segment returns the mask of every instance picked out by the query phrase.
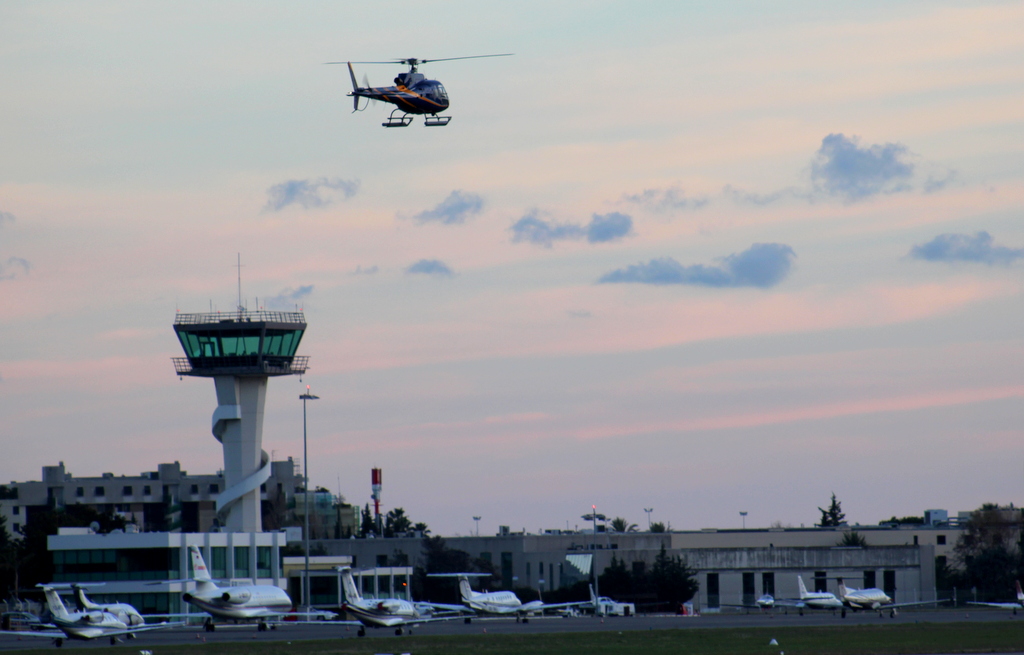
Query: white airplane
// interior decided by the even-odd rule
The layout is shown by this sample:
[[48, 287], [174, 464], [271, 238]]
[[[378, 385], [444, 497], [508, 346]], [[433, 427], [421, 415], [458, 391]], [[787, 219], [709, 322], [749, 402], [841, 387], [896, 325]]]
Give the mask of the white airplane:
[[[381, 628], [395, 628], [395, 635], [403, 635], [404, 628], [428, 622], [452, 620], [459, 618], [466, 608], [460, 605], [447, 605], [428, 603], [416, 603], [396, 598], [364, 599], [355, 583], [351, 567], [338, 567], [341, 577], [346, 599], [342, 609], [355, 616], [360, 627], [357, 634], [361, 637], [366, 636], [365, 627]], [[433, 616], [436, 611], [452, 612], [451, 616]], [[332, 622], [350, 624], [354, 622]]]
[[[890, 617], [895, 617], [897, 608], [927, 605], [935, 605], [939, 601], [923, 601], [904, 603], [894, 603], [892, 598], [877, 588], [855, 589], [846, 587], [843, 580], [839, 578], [839, 584], [840, 598], [845, 606], [855, 611], [860, 610], [873, 610], [881, 612], [887, 608], [890, 612]], [[845, 618], [845, 609], [843, 614]]]
[[763, 611], [771, 611], [775, 606], [777, 602], [781, 606], [796, 606], [796, 602], [789, 602], [782, 600], [777, 601], [771, 594], [764, 594], [755, 600], [753, 604], [731, 604], [721, 603], [719, 607], [726, 607], [744, 609], [757, 609]]
[[[85, 595], [84, 586], [95, 586], [91, 584], [73, 584], [67, 585], [52, 584], [53, 589], [68, 588], [73, 590], [80, 611], [104, 611], [118, 616], [129, 626], [145, 625], [145, 620], [135, 607], [126, 603], [98, 604], [94, 602]], [[103, 583], [95, 583], [102, 585]]]
[[1022, 591], [1021, 583], [1018, 580], [1015, 584], [1017, 598], [1016, 602], [976, 602], [968, 601], [968, 604], [975, 605], [1001, 608], [1006, 609], [1011, 609], [1014, 615], [1017, 615], [1017, 610], [1024, 607], [1024, 591]]
[[802, 617], [804, 609], [827, 610], [843, 610], [843, 617], [845, 617], [845, 610], [842, 601], [830, 592], [808, 592], [802, 577], [798, 575], [798, 579], [799, 599], [790, 600], [786, 599], [777, 599], [773, 602], [776, 605], [790, 607], [797, 607]]
[[635, 616], [636, 612], [634, 603], [623, 603], [615, 601], [608, 597], [598, 597], [595, 592], [593, 585], [589, 585], [590, 601], [579, 605], [579, 609], [592, 611], [599, 616]]
[[265, 631], [268, 627], [268, 619], [280, 618], [291, 611], [294, 605], [288, 594], [282, 589], [273, 585], [251, 585], [220, 587], [212, 579], [199, 549], [196, 545], [190, 545], [189, 549], [193, 566], [196, 586], [194, 590], [183, 594], [182, 599], [209, 614], [204, 626], [205, 631], [212, 633], [215, 629], [215, 620], [239, 622], [257, 622], [258, 631]]
[[89, 609], [69, 613], [54, 587], [43, 586], [48, 607], [52, 616], [52, 622], [60, 631], [36, 631], [9, 633], [3, 634], [16, 634], [23, 637], [50, 638], [57, 647], [62, 647], [64, 639], [87, 640], [107, 637], [113, 646], [121, 635], [133, 640], [139, 632], [161, 629], [181, 624], [164, 623], [154, 624], [132, 623], [135, 616], [140, 616], [134, 608], [125, 604], [117, 604], [117, 607], [130, 608], [130, 612], [126, 611], [112, 612], [99, 608]]
[[[546, 604], [539, 600], [523, 603], [512, 591], [480, 592], [473, 591], [468, 579], [471, 576], [481, 576], [490, 577], [485, 574], [474, 574], [459, 573], [455, 574], [427, 574], [431, 577], [458, 577], [460, 593], [463, 603], [468, 607], [478, 613], [502, 616], [515, 616], [517, 622], [528, 623], [528, 614], [539, 613], [549, 609], [562, 609], [572, 607], [577, 608], [589, 604], [589, 601], [583, 601], [554, 604]], [[471, 617], [465, 617], [465, 623], [471, 623]]]

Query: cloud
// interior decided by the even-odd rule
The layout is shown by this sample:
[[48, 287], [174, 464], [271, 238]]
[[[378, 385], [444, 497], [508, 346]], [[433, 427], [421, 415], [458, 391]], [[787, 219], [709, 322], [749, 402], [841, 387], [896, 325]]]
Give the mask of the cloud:
[[533, 210], [509, 227], [513, 234], [512, 242], [527, 242], [550, 248], [555, 240], [580, 240], [585, 239], [590, 243], [604, 243], [618, 240], [632, 234], [633, 223], [630, 216], [616, 212], [602, 215], [594, 214], [591, 221], [586, 225], [548, 221], [539, 218], [537, 210]]
[[669, 257], [657, 259], [609, 272], [599, 279], [597, 283], [634, 283], [658, 285], [684, 284], [715, 287], [748, 287], [769, 288], [781, 282], [789, 273], [795, 253], [788, 245], [773, 243], [759, 243], [751, 246], [748, 250], [725, 257], [718, 266], [707, 266], [699, 264], [686, 266]]
[[591, 221], [586, 227], [587, 240], [591, 243], [602, 243], [619, 240], [632, 233], [632, 220], [629, 216], [616, 212], [603, 215], [594, 214]]
[[908, 154], [907, 148], [900, 144], [889, 143], [882, 145], [859, 146], [857, 137], [848, 138], [841, 134], [830, 134], [823, 139], [815, 160], [811, 165], [811, 176], [815, 186], [832, 196], [840, 196], [849, 201], [855, 201], [880, 193], [889, 193], [903, 191], [910, 188], [906, 181], [913, 175], [914, 165], [904, 160]]
[[960, 261], [982, 263], [990, 265], [1007, 265], [1024, 256], [1024, 249], [1015, 249], [994, 245], [991, 235], [984, 231], [979, 231], [973, 235], [948, 233], [939, 235], [929, 242], [913, 246], [909, 254], [910, 257], [927, 261], [954, 262]]
[[323, 177], [315, 180], [290, 180], [274, 186], [267, 190], [268, 200], [265, 210], [274, 211], [279, 211], [290, 205], [299, 205], [306, 209], [323, 207], [334, 203], [340, 196], [347, 200], [358, 192], [360, 184], [359, 180], [345, 180], [338, 178], [329, 178]]
[[379, 271], [379, 267], [375, 265], [364, 268], [360, 265], [357, 265], [356, 269], [350, 274], [355, 275], [371, 275], [375, 274]]
[[31, 270], [32, 266], [28, 260], [18, 257], [12, 257], [7, 258], [6, 262], [0, 262], [0, 280], [7, 280], [19, 278], [22, 274], [26, 274]]
[[437, 206], [430, 210], [426, 210], [415, 215], [413, 219], [420, 223], [437, 222], [448, 225], [464, 223], [467, 217], [477, 214], [483, 209], [483, 199], [478, 195], [455, 190]]
[[314, 285], [304, 285], [297, 288], [287, 288], [275, 296], [265, 299], [264, 305], [267, 309], [282, 310], [294, 310], [296, 306], [301, 306], [303, 301], [311, 294], [314, 289]]
[[750, 204], [761, 206], [772, 204], [786, 198], [795, 198], [809, 201], [810, 197], [807, 192], [796, 187], [789, 187], [765, 194], [744, 191], [730, 185], [726, 185], [722, 191], [723, 195], [737, 203]]
[[437, 277], [449, 277], [455, 274], [446, 264], [438, 260], [434, 260], [422, 259], [408, 267], [405, 272], [408, 274], [420, 274], [429, 275]]
[[686, 196], [685, 192], [676, 185], [667, 189], [646, 189], [638, 194], [627, 194], [622, 198], [628, 202], [640, 205], [659, 212], [668, 212], [691, 209], [698, 209], [708, 203], [708, 198], [704, 197], [695, 198]]

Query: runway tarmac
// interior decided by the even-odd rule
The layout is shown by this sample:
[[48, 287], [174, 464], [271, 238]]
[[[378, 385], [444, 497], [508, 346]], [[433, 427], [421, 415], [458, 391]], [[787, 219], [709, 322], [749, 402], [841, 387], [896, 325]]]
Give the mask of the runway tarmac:
[[[727, 613], [688, 617], [669, 615], [644, 615], [632, 617], [581, 617], [567, 618], [553, 617], [531, 618], [528, 623], [516, 623], [514, 619], [494, 618], [475, 618], [468, 625], [460, 620], [425, 624], [411, 628], [415, 635], [493, 634], [552, 633], [560, 632], [686, 629], [697, 628], [738, 628], [768, 626], [819, 626], [906, 623], [987, 622], [993, 621], [1024, 620], [1024, 615], [1018, 617], [1005, 610], [973, 610], [921, 610], [900, 612], [896, 618], [871, 612], [848, 613], [845, 619], [827, 612], [808, 613], [802, 617], [795, 613], [757, 614]], [[141, 649], [155, 649], [163, 645], [204, 642], [209, 643], [249, 641], [293, 641], [327, 639], [357, 639], [357, 627], [317, 623], [290, 623], [266, 632], [257, 632], [255, 625], [235, 626], [219, 626], [215, 633], [207, 633], [197, 627], [179, 628], [143, 633], [135, 640], [120, 645], [133, 651]], [[52, 647], [49, 640], [0, 634], [0, 651]], [[109, 639], [98, 639], [88, 642], [65, 640], [64, 648], [109, 647]], [[393, 629], [367, 629], [369, 636], [395, 638]]]

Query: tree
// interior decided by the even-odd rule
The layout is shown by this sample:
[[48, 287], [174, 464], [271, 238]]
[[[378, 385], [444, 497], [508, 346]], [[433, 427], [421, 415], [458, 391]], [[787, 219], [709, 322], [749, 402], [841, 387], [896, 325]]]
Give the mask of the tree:
[[410, 519], [406, 516], [403, 508], [395, 508], [386, 512], [384, 523], [384, 537], [391, 538], [399, 534], [404, 534], [410, 530], [412, 526]]
[[670, 604], [673, 608], [692, 599], [699, 589], [699, 583], [696, 571], [688, 567], [688, 562], [680, 556], [673, 557], [668, 555], [663, 543], [648, 577], [650, 584], [657, 596], [659, 602]]
[[54, 573], [52, 558], [47, 548], [47, 537], [57, 534], [60, 527], [88, 527], [95, 523], [99, 526], [99, 532], [107, 533], [115, 529], [124, 529], [127, 523], [125, 518], [112, 512], [100, 513], [92, 507], [82, 504], [72, 504], [63, 508], [47, 509], [32, 515], [31, 519], [22, 528], [22, 539], [18, 540], [18, 552], [17, 561], [29, 565], [22, 568], [19, 584], [23, 587], [52, 582]]
[[1022, 512], [1012, 506], [1003, 507], [993, 504], [986, 504], [972, 513], [954, 548], [954, 559], [963, 572], [962, 582], [967, 586], [974, 587], [996, 596], [1004, 596], [1013, 588], [1015, 580], [1024, 569], [1024, 561], [1020, 544], [1022, 537]]
[[843, 525], [845, 522], [845, 515], [841, 510], [841, 503], [837, 500], [834, 491], [831, 496], [831, 503], [828, 509], [818, 508], [822, 515], [819, 527], [831, 527]]
[[663, 533], [667, 532], [665, 523], [659, 522], [653, 522], [650, 526], [649, 531], [653, 533]]
[[426, 523], [422, 522], [418, 522], [412, 526], [412, 530], [420, 533], [424, 536], [428, 536], [431, 531]]
[[621, 598], [633, 595], [634, 588], [634, 582], [633, 577], [625, 565], [625, 561], [618, 559], [614, 554], [610, 564], [598, 578], [599, 586], [602, 593], [614, 598]]
[[373, 515], [370, 510], [369, 502], [364, 507], [360, 518], [359, 535], [362, 538], [367, 538], [370, 534], [374, 534], [376, 533]]
[[888, 525], [892, 524], [907, 525], [924, 525], [924, 518], [919, 516], [910, 516], [898, 518], [895, 515], [888, 520], [882, 521], [878, 525]]
[[844, 532], [843, 537], [835, 544], [840, 547], [859, 547], [861, 548], [869, 546], [864, 536], [855, 531], [847, 531], [849, 532]]
[[626, 533], [627, 532], [636, 532], [638, 529], [638, 525], [629, 523], [627, 519], [620, 517], [615, 517], [610, 523], [610, 528], [612, 532]]

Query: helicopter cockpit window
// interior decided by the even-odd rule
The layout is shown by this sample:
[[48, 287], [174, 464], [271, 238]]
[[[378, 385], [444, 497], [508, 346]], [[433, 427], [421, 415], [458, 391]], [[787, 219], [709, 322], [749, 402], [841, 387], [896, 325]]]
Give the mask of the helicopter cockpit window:
[[445, 88], [439, 83], [437, 83], [433, 90], [436, 97], [440, 100], [448, 101], [448, 97]]

